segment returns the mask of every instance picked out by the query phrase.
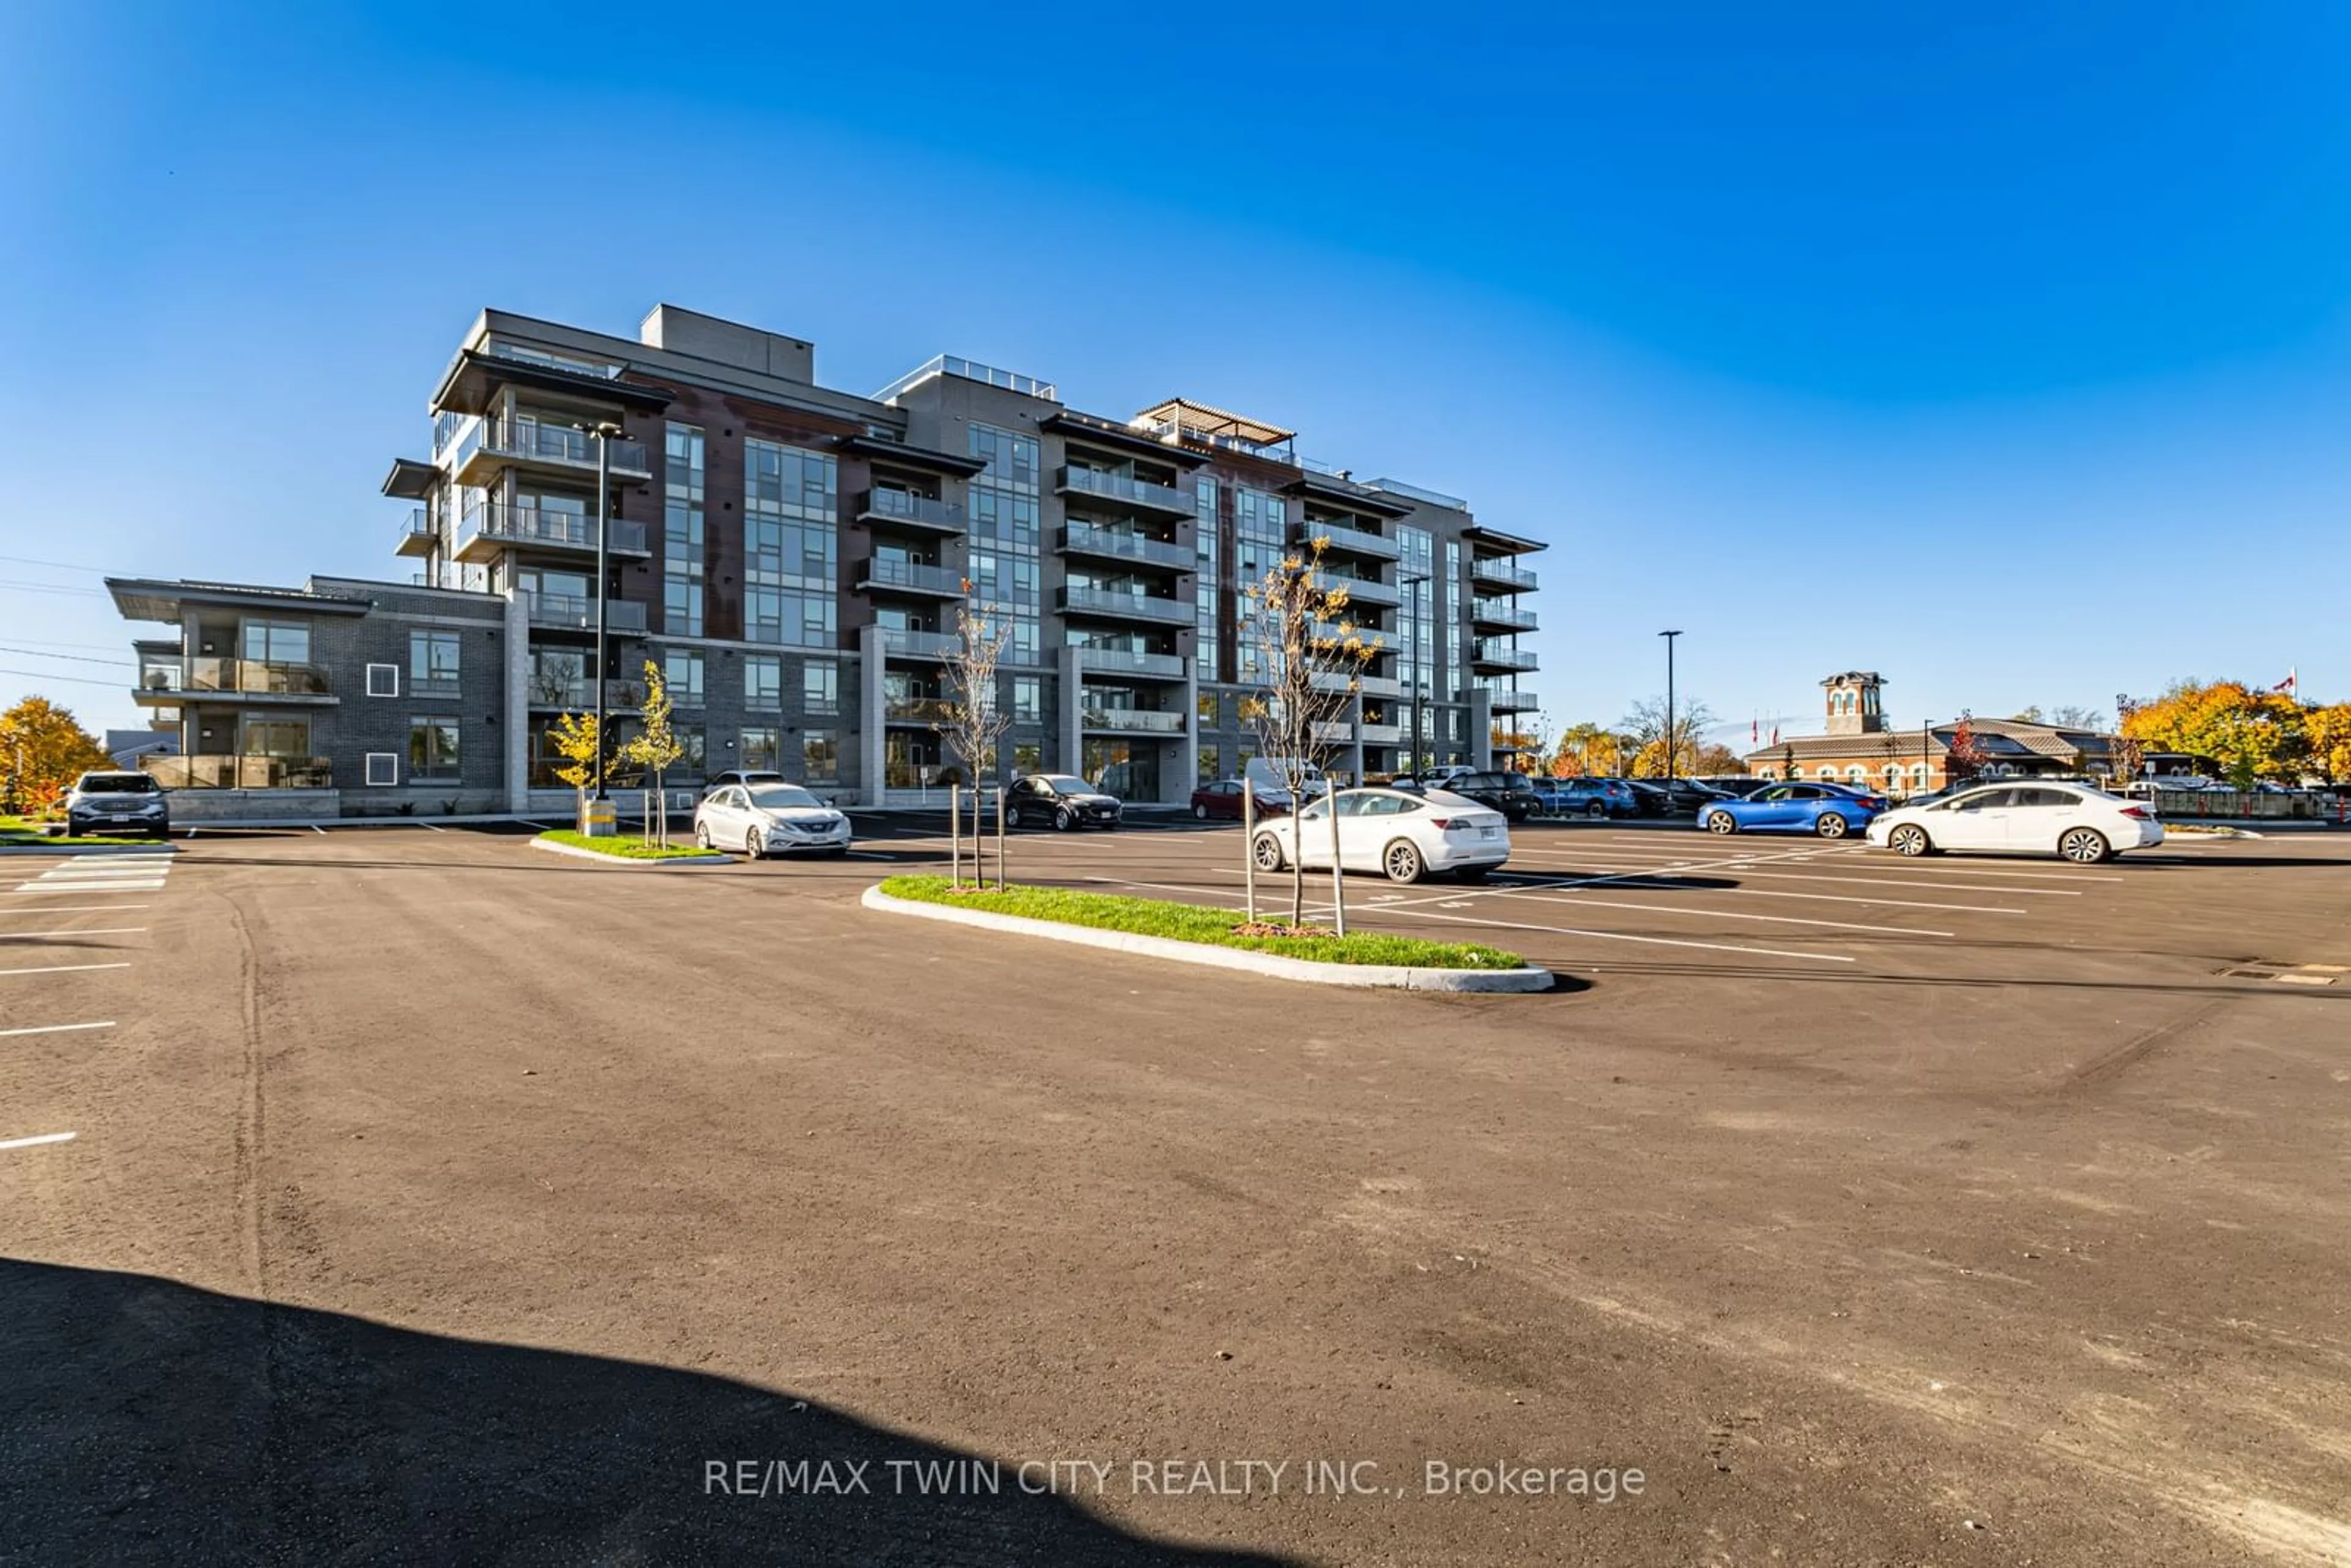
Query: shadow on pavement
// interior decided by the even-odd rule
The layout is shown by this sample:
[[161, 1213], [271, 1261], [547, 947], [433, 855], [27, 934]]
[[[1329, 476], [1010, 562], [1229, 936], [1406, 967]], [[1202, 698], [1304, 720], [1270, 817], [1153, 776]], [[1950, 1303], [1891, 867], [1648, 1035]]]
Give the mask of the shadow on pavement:
[[[747, 1384], [649, 1364], [407, 1332], [352, 1316], [242, 1300], [141, 1275], [0, 1260], [0, 1341], [11, 1381], [5, 1427], [0, 1427], [0, 1496], [8, 1500], [4, 1556], [30, 1563], [757, 1563], [971, 1565], [1047, 1562], [1102, 1564], [1276, 1565], [1287, 1560], [1161, 1542], [1123, 1531], [1055, 1496], [1026, 1495], [1006, 1460], [996, 1496], [965, 1484], [947, 1495], [914, 1495], [916, 1473], [967, 1478], [986, 1458], [915, 1439]], [[863, 1464], [867, 1495], [730, 1495], [708, 1467], [721, 1461], [754, 1492], [777, 1464]], [[898, 1470], [907, 1492], [895, 1491], [890, 1462], [937, 1467]]]

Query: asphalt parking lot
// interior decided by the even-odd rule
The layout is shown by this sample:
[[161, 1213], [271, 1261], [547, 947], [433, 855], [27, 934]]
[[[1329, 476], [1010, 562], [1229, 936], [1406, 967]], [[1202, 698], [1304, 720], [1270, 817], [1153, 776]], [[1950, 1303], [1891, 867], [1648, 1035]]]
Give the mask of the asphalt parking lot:
[[[371, 1561], [385, 1553], [466, 1561], [2327, 1563], [2351, 1560], [2351, 1318], [2339, 1274], [2351, 1248], [2351, 843], [2324, 834], [2176, 845], [2095, 868], [1575, 823], [1521, 829], [1511, 867], [1482, 887], [1349, 879], [1353, 919], [1518, 948], [1569, 982], [1540, 998], [1346, 995], [875, 915], [855, 895], [881, 873], [944, 867], [934, 821], [865, 818], [858, 859], [632, 873], [531, 852], [517, 836], [427, 826], [199, 834], [168, 856], [0, 861], [0, 1333], [16, 1375], [0, 1463], [11, 1531], [0, 1561]], [[1113, 834], [1018, 835], [1016, 878], [1232, 904], [1241, 886], [1238, 831], [1167, 821]], [[1611, 1479], [1614, 1493], [1469, 1490], [1498, 1466]]]

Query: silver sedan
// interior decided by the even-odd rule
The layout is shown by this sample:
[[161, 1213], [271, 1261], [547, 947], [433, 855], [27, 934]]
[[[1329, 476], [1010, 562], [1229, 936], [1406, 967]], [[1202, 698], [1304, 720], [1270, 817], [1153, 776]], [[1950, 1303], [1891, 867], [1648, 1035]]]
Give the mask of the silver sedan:
[[852, 845], [852, 831], [847, 816], [800, 787], [786, 783], [729, 784], [711, 792], [695, 810], [695, 829], [697, 844], [706, 849], [740, 849], [753, 859], [793, 852], [844, 855]]

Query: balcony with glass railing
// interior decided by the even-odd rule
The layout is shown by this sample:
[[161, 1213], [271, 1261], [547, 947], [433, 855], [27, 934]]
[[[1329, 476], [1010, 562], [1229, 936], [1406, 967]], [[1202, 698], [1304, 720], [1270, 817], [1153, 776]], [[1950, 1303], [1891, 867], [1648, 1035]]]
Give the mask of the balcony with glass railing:
[[438, 533], [429, 521], [424, 507], [415, 507], [403, 521], [395, 548], [395, 554], [403, 557], [428, 557], [438, 543]]
[[962, 534], [967, 528], [966, 509], [940, 499], [880, 486], [862, 493], [857, 501], [856, 518], [869, 524], [940, 534]]
[[1181, 735], [1186, 730], [1186, 715], [1179, 711], [1149, 710], [1102, 704], [1089, 698], [1081, 703], [1081, 725], [1082, 729], [1098, 732], [1150, 735]]
[[1351, 605], [1389, 608], [1401, 606], [1401, 591], [1396, 587], [1371, 579], [1355, 577], [1342, 573], [1326, 571], [1320, 574], [1320, 586], [1326, 591], [1336, 589], [1344, 589]]
[[883, 591], [955, 599], [966, 597], [964, 576], [956, 569], [878, 556], [862, 563], [857, 585], [859, 592]]
[[1159, 597], [1136, 591], [1070, 586], [1058, 590], [1056, 602], [1062, 614], [1134, 620], [1161, 624], [1192, 625], [1198, 613], [1193, 600]]
[[[460, 522], [455, 559], [471, 564], [491, 560], [510, 547], [593, 555], [597, 548], [598, 519], [592, 515], [522, 504], [493, 502], [468, 508]], [[649, 556], [648, 529], [640, 522], [611, 518], [606, 520], [606, 553], [619, 558]]]
[[1196, 497], [1176, 488], [1116, 473], [1067, 465], [1056, 471], [1055, 491], [1067, 498], [1109, 502], [1183, 517], [1193, 517], [1196, 508]]
[[[565, 424], [529, 419], [508, 417], [478, 419], [466, 428], [452, 448], [451, 473], [463, 485], [486, 484], [498, 468], [511, 465], [556, 467], [571, 473], [593, 474], [599, 466], [599, 441], [590, 432]], [[643, 481], [652, 477], [653, 467], [644, 444], [632, 440], [614, 439], [604, 444], [609, 474], [617, 478]]]
[[1142, 535], [1073, 522], [1060, 529], [1059, 549], [1065, 554], [1087, 556], [1129, 563], [1142, 563], [1188, 573], [1197, 570], [1197, 552], [1191, 548]]
[[1187, 660], [1176, 654], [1080, 644], [1075, 650], [1076, 662], [1081, 670], [1183, 681], [1187, 674]]
[[1496, 690], [1489, 693], [1489, 708], [1492, 713], [1520, 713], [1540, 710], [1541, 699], [1535, 693], [1520, 689], [1506, 691]]
[[[558, 630], [593, 632], [597, 628], [597, 608], [595, 601], [588, 596], [527, 591], [522, 592], [527, 619], [531, 625]], [[646, 606], [643, 602], [607, 599], [605, 620], [607, 632], [615, 634], [643, 634], [647, 626]]]
[[1365, 744], [1381, 745], [1399, 745], [1405, 740], [1405, 727], [1396, 724], [1366, 722], [1358, 726], [1357, 731], [1358, 738]]
[[1535, 612], [1519, 607], [1514, 600], [1477, 598], [1473, 601], [1471, 616], [1474, 625], [1482, 628], [1496, 628], [1517, 632], [1531, 632], [1537, 629], [1538, 622]]
[[[209, 695], [308, 702], [334, 701], [329, 674], [325, 667], [310, 664], [194, 655], [183, 661], [172, 700], [199, 700]], [[151, 687], [160, 666], [152, 666], [142, 674], [142, 681]]]
[[1516, 591], [1532, 591], [1538, 587], [1537, 574], [1532, 570], [1514, 566], [1507, 557], [1474, 558], [1471, 564], [1472, 581], [1483, 585], [1495, 586]]
[[1531, 650], [1522, 649], [1494, 639], [1479, 639], [1473, 648], [1473, 664], [1479, 667], [1510, 671], [1531, 671], [1538, 668], [1537, 656]]
[[926, 726], [950, 722], [954, 716], [956, 705], [952, 699], [935, 695], [884, 697], [883, 715], [886, 723]]
[[317, 757], [280, 757], [197, 754], [179, 756], [152, 756], [141, 758], [139, 767], [166, 789], [325, 789], [333, 788], [331, 760]]
[[1317, 539], [1325, 541], [1327, 551], [1332, 555], [1344, 554], [1382, 560], [1395, 560], [1401, 558], [1401, 542], [1378, 534], [1330, 521], [1318, 519], [1301, 522], [1292, 528], [1292, 540], [1302, 545]]
[[882, 629], [882, 642], [885, 655], [916, 658], [944, 658], [955, 656], [961, 649], [961, 639], [953, 633], [932, 631], [886, 626]]

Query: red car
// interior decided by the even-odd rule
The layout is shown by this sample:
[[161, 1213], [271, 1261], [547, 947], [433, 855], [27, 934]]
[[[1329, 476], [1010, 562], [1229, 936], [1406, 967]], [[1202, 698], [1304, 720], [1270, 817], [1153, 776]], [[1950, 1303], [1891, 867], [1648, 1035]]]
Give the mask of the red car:
[[[1225, 779], [1203, 785], [1194, 790], [1189, 800], [1192, 813], [1197, 820], [1241, 820], [1243, 808], [1243, 789], [1241, 779]], [[1255, 800], [1256, 814], [1260, 818], [1285, 814], [1288, 810], [1288, 796], [1280, 792], [1258, 791]]]

